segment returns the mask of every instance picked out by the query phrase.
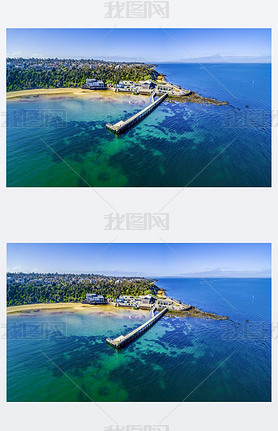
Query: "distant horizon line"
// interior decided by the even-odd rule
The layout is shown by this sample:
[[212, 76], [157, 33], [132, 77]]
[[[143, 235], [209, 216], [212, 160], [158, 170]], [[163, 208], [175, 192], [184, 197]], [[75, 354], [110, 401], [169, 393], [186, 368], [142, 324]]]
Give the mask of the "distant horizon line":
[[[104, 61], [109, 62], [109, 61], [117, 63], [138, 63], [159, 65], [160, 64], [200, 64], [202, 61], [195, 61], [187, 60], [189, 61], [173, 60], [161, 60], [157, 61], [157, 60], [153, 61], [141, 60], [121, 60], [109, 59], [86, 57], [32, 57], [34, 56], [26, 57], [20, 57], [22, 56], [17, 57], [6, 55], [6, 61], [8, 58], [13, 59], [18, 59], [29, 60], [33, 59], [38, 60], [79, 60], [77, 61], [85, 60]], [[272, 64], [272, 60], [264, 61], [245, 61], [229, 60], [231, 61], [225, 60], [227, 61], [203, 61], [201, 63], [209, 64]]]
[[181, 278], [190, 279], [194, 278], [199, 279], [205, 279], [209, 278], [210, 279], [217, 278], [221, 279], [225, 278], [233, 279], [237, 278], [238, 279], [271, 279], [273, 276], [251, 276], [253, 275], [245, 276], [231, 276], [226, 275], [202, 276], [183, 275], [185, 276], [177, 275], [163, 275], [159, 276], [145, 275], [140, 275], [136, 274], [134, 275], [128, 274], [130, 275], [109, 274], [89, 272], [34, 272], [36, 271], [25, 272], [19, 271], [21, 272], [6, 271], [6, 276], [8, 273], [12, 274], [39, 274], [37, 275], [43, 274], [72, 275], [95, 275], [111, 277], [128, 278], [137, 278], [135, 277], [142, 278], [154, 279], [163, 278]]

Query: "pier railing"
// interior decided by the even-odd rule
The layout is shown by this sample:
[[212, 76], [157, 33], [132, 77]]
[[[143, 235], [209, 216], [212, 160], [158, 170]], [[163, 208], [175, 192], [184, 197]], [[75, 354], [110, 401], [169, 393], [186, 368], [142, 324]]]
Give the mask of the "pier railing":
[[106, 125], [107, 129], [111, 131], [116, 134], [124, 133], [127, 130], [139, 122], [145, 117], [163, 101], [167, 96], [167, 94], [165, 93], [145, 108], [125, 121], [119, 121], [119, 122], [114, 124], [114, 125], [107, 123]]
[[164, 309], [150, 319], [142, 325], [132, 331], [126, 335], [125, 336], [121, 335], [118, 337], [114, 339], [107, 338], [106, 341], [108, 344], [117, 349], [123, 348], [125, 346], [134, 340], [139, 337], [145, 332], [163, 316], [168, 310], [169, 309], [165, 308]]

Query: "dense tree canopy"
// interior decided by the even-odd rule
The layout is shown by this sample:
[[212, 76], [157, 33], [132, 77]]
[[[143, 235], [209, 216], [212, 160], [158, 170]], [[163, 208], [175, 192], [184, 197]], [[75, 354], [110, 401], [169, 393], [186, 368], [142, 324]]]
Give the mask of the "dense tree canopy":
[[126, 280], [120, 281], [114, 280], [104, 280], [98, 281], [94, 284], [87, 282], [68, 282], [64, 281], [50, 283], [39, 282], [34, 283], [30, 280], [25, 283], [17, 282], [8, 283], [7, 292], [7, 306], [37, 303], [62, 302], [79, 302], [84, 300], [87, 293], [95, 293], [103, 295], [106, 299], [111, 298], [116, 298], [121, 295], [130, 295], [137, 296], [151, 293], [155, 294], [158, 288], [154, 285], [152, 280], [145, 279], [139, 280]]
[[87, 79], [95, 78], [104, 81], [105, 84], [112, 83], [113, 85], [121, 80], [130, 80], [136, 82], [141, 80], [154, 79], [157, 74], [150, 65], [127, 65], [119, 67], [116, 65], [109, 65], [103, 64], [92, 68], [85, 66], [81, 68], [70, 68], [66, 66], [58, 67], [53, 67], [50, 69], [40, 68], [42, 69], [22, 68], [18, 68], [14, 67], [7, 69], [7, 91], [12, 91], [32, 89], [43, 88], [82, 87], [85, 83]]

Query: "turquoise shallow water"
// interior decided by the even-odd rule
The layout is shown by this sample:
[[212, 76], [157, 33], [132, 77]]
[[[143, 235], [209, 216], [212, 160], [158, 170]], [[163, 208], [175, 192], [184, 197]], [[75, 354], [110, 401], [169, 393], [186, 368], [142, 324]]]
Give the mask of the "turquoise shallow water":
[[[195, 305], [204, 310], [229, 316], [230, 321], [208, 321], [201, 319], [164, 317], [139, 339], [118, 353], [105, 343], [106, 337], [115, 337], [134, 328], [150, 317], [148, 313], [124, 310], [117, 315], [87, 312], [42, 312], [8, 315], [7, 401], [89, 401], [87, 394], [95, 401], [271, 401], [271, 342], [270, 338], [271, 306], [271, 281], [267, 279], [190, 279], [164, 278], [156, 283], [161, 287], [166, 288], [169, 295]], [[79, 386], [74, 385], [70, 378]]]
[[159, 71], [166, 74], [166, 79], [206, 96], [228, 101], [230, 106], [208, 106], [195, 104], [163, 102], [155, 111], [127, 133], [118, 137], [107, 131], [105, 126], [108, 121], [113, 123], [126, 118], [143, 108], [149, 101], [130, 96], [120, 101], [75, 97], [40, 97], [18, 100], [9, 100], [7, 104], [7, 186], [70, 186], [74, 187], [103, 186], [115, 187], [120, 186], [146, 187], [151, 186], [185, 186], [190, 182], [189, 186], [271, 186], [271, 66], [267, 64], [205, 64], [207, 71], [197, 64], [164, 64], [157, 67]]

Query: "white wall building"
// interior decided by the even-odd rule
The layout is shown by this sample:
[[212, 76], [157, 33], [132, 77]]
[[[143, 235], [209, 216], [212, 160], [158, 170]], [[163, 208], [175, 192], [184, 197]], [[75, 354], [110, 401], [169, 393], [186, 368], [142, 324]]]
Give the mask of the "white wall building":
[[86, 301], [93, 303], [104, 303], [106, 302], [104, 297], [102, 295], [98, 295], [93, 293], [89, 294], [86, 294]]
[[86, 79], [86, 87], [93, 89], [104, 88], [105, 88], [105, 86], [104, 82], [96, 79]]

